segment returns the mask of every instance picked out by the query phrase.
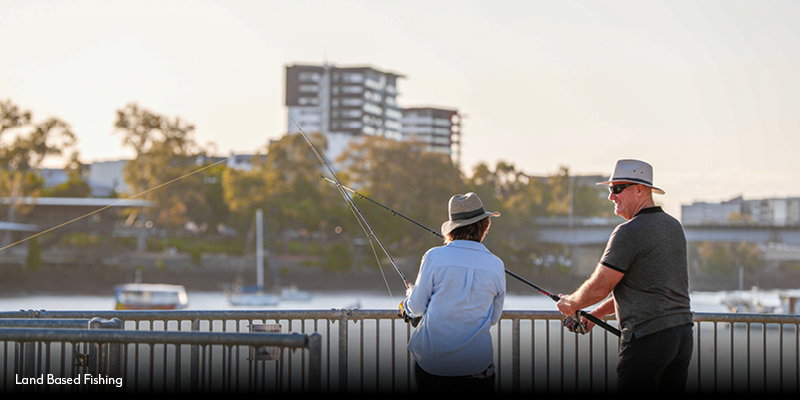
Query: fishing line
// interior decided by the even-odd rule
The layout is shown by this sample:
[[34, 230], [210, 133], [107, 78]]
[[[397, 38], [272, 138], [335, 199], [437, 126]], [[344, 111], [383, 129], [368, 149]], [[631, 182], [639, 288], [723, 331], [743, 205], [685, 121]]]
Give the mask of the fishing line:
[[37, 237], [45, 234], [103, 211], [107, 209], [118, 205], [127, 201], [141, 196], [165, 186], [200, 172], [207, 169], [228, 161], [231, 157], [227, 158], [211, 164], [189, 173], [136, 194], [127, 198], [101, 208], [53, 227], [23, 239], [0, 248], [0, 252], [6, 249], [20, 244]]
[[369, 242], [378, 263], [378, 265], [390, 296], [393, 300], [393, 296], [387, 280], [382, 268], [381, 263], [373, 243], [373, 239], [377, 242], [392, 265], [403, 280], [406, 288], [410, 286], [411, 282], [404, 275], [382, 242], [377, 236], [359, 209], [353, 201], [352, 197], [348, 194], [347, 190], [340, 182], [331, 168], [321, 155], [305, 133], [293, 119], [292, 121], [308, 144], [316, 158], [320, 162], [331, 177], [329, 181], [334, 183], [348, 205], [362, 229], [367, 236]]
[[[351, 189], [338, 184], [343, 189], [363, 199], [365, 199], [389, 211], [393, 214], [401, 217], [409, 221], [443, 239], [444, 237], [441, 233], [437, 232], [402, 214], [362, 194]], [[557, 302], [561, 299], [559, 296], [551, 293], [520, 276], [506, 269], [505, 268], [505, 273], [513, 277], [523, 283], [533, 288]], [[620, 336], [620, 331], [614, 327], [610, 325], [598, 318], [582, 310], [578, 313], [597, 325], [602, 327], [617, 336]], [[320, 178], [333, 182], [324, 176]]]

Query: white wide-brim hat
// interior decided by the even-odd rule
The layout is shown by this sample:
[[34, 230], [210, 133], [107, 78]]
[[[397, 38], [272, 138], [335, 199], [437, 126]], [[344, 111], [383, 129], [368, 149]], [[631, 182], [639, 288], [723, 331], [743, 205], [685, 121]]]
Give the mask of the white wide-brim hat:
[[616, 182], [629, 182], [644, 185], [652, 188], [654, 193], [665, 194], [665, 191], [653, 185], [653, 170], [651, 165], [643, 161], [632, 159], [623, 159], [617, 161], [613, 174], [608, 181], [597, 183], [597, 185], [611, 185]]
[[458, 194], [451, 197], [448, 204], [449, 216], [449, 220], [443, 223], [441, 229], [443, 235], [445, 236], [454, 229], [464, 226], [472, 224], [488, 217], [494, 217], [501, 216], [499, 212], [486, 212], [483, 205], [477, 194], [471, 192], [466, 194]]

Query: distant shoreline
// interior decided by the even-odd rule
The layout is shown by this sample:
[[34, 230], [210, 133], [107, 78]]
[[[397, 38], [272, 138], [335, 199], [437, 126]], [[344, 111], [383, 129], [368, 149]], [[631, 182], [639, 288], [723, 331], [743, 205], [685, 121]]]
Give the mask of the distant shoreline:
[[[141, 281], [147, 283], [183, 284], [189, 291], [222, 291], [237, 282], [244, 286], [257, 284], [254, 258], [209, 255], [203, 257], [201, 265], [195, 265], [187, 255], [167, 255], [159, 254], [142, 254], [96, 264], [44, 264], [34, 271], [16, 263], [0, 262], [0, 295], [4, 297], [42, 294], [111, 295], [115, 285], [137, 281], [137, 271], [141, 272]], [[347, 271], [331, 271], [319, 266], [318, 262], [299, 256], [275, 258], [275, 269], [268, 268], [264, 272], [264, 283], [266, 287], [283, 286], [295, 286], [306, 291], [348, 291], [386, 293], [388, 284], [392, 291], [402, 291], [402, 284], [391, 267], [385, 265], [382, 272], [375, 265]], [[589, 276], [578, 276], [559, 274], [536, 274], [513, 270], [519, 275], [540, 287], [553, 293], [571, 293]], [[690, 291], [729, 291], [738, 289], [738, 279], [694, 274], [690, 278]], [[795, 276], [782, 276], [778, 274], [767, 274], [757, 278], [760, 289], [800, 289], [800, 279]], [[532, 292], [532, 288], [507, 275], [507, 289], [509, 293], [522, 294]], [[416, 276], [417, 264], [410, 261], [399, 266], [412, 281]], [[753, 285], [746, 280], [744, 290], [749, 290]], [[279, 281], [275, 282], [275, 271], [279, 271]]]

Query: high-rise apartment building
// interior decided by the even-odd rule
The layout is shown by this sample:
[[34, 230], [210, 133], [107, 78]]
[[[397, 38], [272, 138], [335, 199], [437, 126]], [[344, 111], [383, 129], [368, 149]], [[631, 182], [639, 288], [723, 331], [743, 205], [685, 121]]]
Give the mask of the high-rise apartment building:
[[383, 71], [369, 66], [339, 67], [326, 64], [324, 65], [291, 65], [286, 67], [286, 104], [288, 108], [288, 132], [296, 130], [293, 120], [307, 133], [318, 131], [326, 135], [328, 142], [327, 155], [334, 160], [349, 144], [355, 138], [361, 135], [384, 137], [396, 140], [402, 140], [401, 127], [402, 110], [397, 101], [397, 81], [404, 76], [396, 73]]
[[401, 131], [404, 140], [411, 140], [427, 144], [426, 149], [431, 152], [443, 153], [451, 157], [453, 162], [458, 165], [460, 157], [460, 147], [461, 117], [457, 110], [432, 107], [412, 107], [402, 109], [403, 115], [401, 121]]
[[333, 161], [348, 147], [352, 140], [362, 135], [377, 136], [399, 141], [410, 140], [425, 143], [428, 151], [447, 154], [457, 166], [460, 158], [461, 117], [457, 110], [434, 107], [418, 107], [402, 108], [397, 101], [399, 94], [397, 86], [398, 80], [405, 77], [398, 73], [382, 71], [370, 66], [360, 66], [342, 67], [326, 64], [322, 65], [291, 65], [286, 67], [286, 105], [288, 109], [288, 133], [296, 130], [295, 123], [307, 133], [318, 131], [325, 135], [328, 143], [327, 156]]

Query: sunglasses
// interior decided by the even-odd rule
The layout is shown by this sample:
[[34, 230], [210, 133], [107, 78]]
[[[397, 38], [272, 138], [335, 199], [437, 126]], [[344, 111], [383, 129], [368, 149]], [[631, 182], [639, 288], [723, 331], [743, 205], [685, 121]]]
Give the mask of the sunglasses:
[[630, 186], [637, 185], [636, 183], [629, 183], [627, 184], [622, 184], [611, 186], [609, 188], [610, 192], [616, 195], [620, 194], [626, 188]]

